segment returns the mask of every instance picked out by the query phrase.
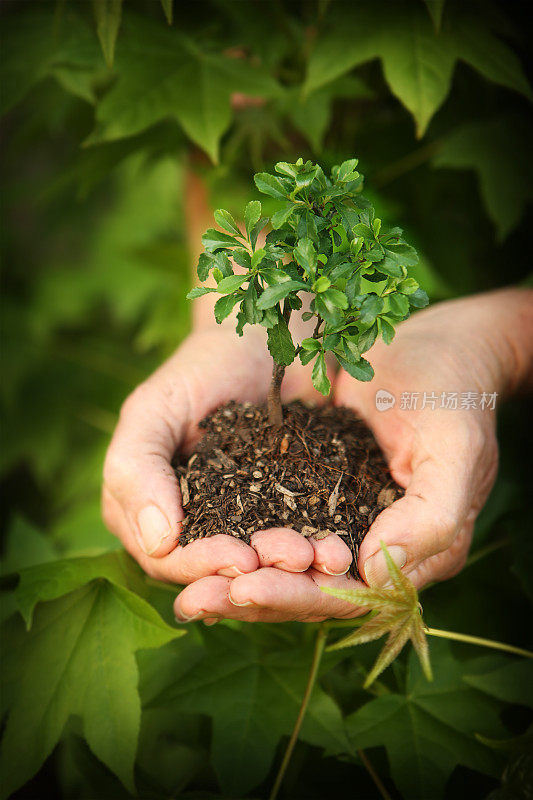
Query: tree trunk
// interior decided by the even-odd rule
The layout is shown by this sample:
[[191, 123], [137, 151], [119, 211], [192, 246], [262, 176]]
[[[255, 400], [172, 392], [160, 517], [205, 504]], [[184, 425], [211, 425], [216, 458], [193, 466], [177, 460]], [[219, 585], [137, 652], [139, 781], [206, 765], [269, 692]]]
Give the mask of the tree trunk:
[[273, 367], [272, 378], [267, 398], [267, 404], [269, 423], [274, 429], [281, 429], [283, 422], [283, 416], [280, 392], [281, 386], [285, 371], [285, 367], [273, 362]]

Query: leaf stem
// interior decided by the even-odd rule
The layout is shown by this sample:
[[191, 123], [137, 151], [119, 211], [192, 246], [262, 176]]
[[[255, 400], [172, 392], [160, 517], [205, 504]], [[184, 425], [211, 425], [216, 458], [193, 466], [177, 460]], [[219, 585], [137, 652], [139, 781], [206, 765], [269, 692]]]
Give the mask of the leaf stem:
[[468, 558], [463, 569], [468, 567], [487, 556], [511, 543], [510, 537], [506, 537], [489, 544], [472, 553]]
[[357, 753], [379, 792], [383, 800], [392, 800], [391, 796], [382, 782], [379, 776], [375, 770], [370, 760], [364, 751], [365, 750], [357, 750]]
[[328, 632], [327, 627], [320, 625], [316, 638], [314, 651], [306, 687], [297, 718], [289, 742], [279, 769], [271, 792], [269, 796], [269, 800], [274, 800], [277, 796], [294, 750], [316, 680], [320, 664], [325, 648]]
[[500, 642], [492, 640], [464, 634], [437, 629], [430, 628], [426, 628], [425, 633], [432, 636], [468, 643], [493, 649], [500, 650], [525, 657], [529, 658], [533, 658], [533, 652], [525, 649], [520, 648]]

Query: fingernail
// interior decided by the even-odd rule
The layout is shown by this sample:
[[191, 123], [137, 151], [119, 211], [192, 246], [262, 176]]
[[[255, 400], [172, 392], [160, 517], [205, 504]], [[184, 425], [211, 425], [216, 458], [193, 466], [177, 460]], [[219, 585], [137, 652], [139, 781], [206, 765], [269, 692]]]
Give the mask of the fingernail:
[[140, 535], [139, 543], [144, 552], [149, 555], [153, 554], [167, 537], [171, 535], [171, 531], [169, 523], [166, 517], [159, 508], [154, 505], [150, 505], [141, 510], [137, 519]]
[[340, 576], [346, 574], [350, 568], [350, 564], [347, 568], [340, 572], [334, 572], [329, 570], [325, 565], [321, 564], [316, 566], [321, 570], [319, 571], [321, 571], [331, 576]]
[[203, 620], [203, 621], [206, 626], [212, 626], [219, 622], [221, 620], [218, 618], [207, 618]]
[[185, 612], [181, 611], [183, 618], [179, 618], [175, 615], [175, 620], [177, 624], [186, 624], [196, 620], [200, 618], [205, 612], [202, 609], [195, 614], [191, 616], [186, 615]]
[[[386, 585], [390, 580], [389, 574], [384, 556], [382, 552], [378, 552], [366, 560], [363, 568], [367, 583], [370, 585], [381, 586]], [[402, 547], [393, 545], [388, 547], [388, 551], [392, 559], [399, 569], [403, 567], [407, 560], [407, 551]]]
[[231, 593], [229, 593], [229, 599], [230, 601], [233, 605], [241, 607], [250, 606], [254, 605], [253, 601], [237, 602], [231, 597]]
[[294, 568], [282, 561], [279, 561], [272, 564], [273, 567], [284, 571], [293, 573], [298, 574], [303, 573], [307, 571], [309, 567], [305, 567], [302, 569], [298, 570]]
[[233, 578], [244, 575], [245, 573], [241, 571], [235, 566], [231, 566], [226, 568], [223, 568], [217, 571], [217, 575], [226, 577]]

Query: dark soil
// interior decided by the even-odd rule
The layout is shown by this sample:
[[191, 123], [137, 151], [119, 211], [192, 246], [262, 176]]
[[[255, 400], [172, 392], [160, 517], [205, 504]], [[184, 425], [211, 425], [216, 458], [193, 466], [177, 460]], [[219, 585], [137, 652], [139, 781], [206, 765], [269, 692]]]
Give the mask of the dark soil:
[[179, 544], [221, 533], [229, 534], [248, 542], [253, 532], [273, 527], [290, 527], [308, 537], [319, 539], [334, 531], [345, 540], [353, 554], [351, 573], [356, 576], [358, 549], [370, 526], [380, 511], [403, 494], [403, 490], [392, 480], [381, 452], [370, 430], [350, 409], [328, 406], [316, 409], [295, 401], [284, 408], [284, 427], [276, 433], [269, 427], [265, 407], [231, 402], [201, 422], [205, 433], [188, 461], [178, 460], [175, 469], [180, 482], [186, 517]]

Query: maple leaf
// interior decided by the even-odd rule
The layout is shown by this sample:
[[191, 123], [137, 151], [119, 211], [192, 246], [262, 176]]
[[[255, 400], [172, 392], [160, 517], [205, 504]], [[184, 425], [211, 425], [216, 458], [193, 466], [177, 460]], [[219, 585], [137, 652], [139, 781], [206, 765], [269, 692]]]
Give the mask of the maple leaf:
[[416, 589], [408, 577], [403, 574], [392, 559], [384, 543], [380, 542], [381, 548], [384, 554], [391, 582], [390, 588], [362, 587], [357, 589], [345, 590], [322, 587], [322, 591], [336, 597], [377, 612], [366, 622], [344, 638], [330, 646], [327, 650], [334, 650], [375, 640], [388, 633], [387, 641], [365, 681], [364, 687], [368, 688], [379, 675], [388, 667], [401, 651], [406, 642], [410, 639], [415, 649], [427, 679], [432, 681], [432, 673], [421, 607]]
[[77, 716], [82, 720], [83, 734], [92, 752], [112, 770], [130, 791], [134, 791], [133, 772], [141, 718], [141, 706], [138, 689], [138, 669], [135, 656], [138, 650], [157, 648], [186, 634], [184, 630], [176, 630], [167, 624], [150, 604], [131, 589], [139, 584], [139, 568], [122, 552], [89, 559], [71, 559], [43, 564], [23, 570], [14, 598], [28, 626], [26, 632], [19, 615], [10, 616], [2, 628], [5, 650], [2, 673], [2, 711], [8, 714], [0, 754], [0, 770], [3, 776], [0, 798], [7, 797], [35, 774], [57, 744], [69, 719]]

